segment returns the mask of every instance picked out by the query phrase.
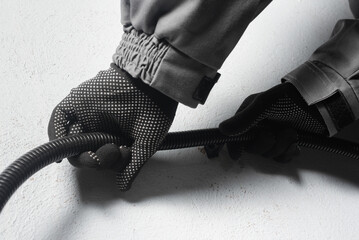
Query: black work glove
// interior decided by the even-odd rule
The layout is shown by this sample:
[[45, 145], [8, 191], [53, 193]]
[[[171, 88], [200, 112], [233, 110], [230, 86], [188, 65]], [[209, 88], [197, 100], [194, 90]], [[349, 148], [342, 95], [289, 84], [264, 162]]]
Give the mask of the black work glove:
[[119, 158], [121, 154], [127, 154], [129, 151], [121, 151], [118, 146], [111, 144], [107, 144], [95, 152], [86, 152], [74, 157], [69, 158], [71, 164], [78, 167], [85, 165], [92, 160], [93, 167], [102, 168], [114, 168], [117, 172], [116, 182], [120, 190], [128, 190], [137, 174], [146, 161], [155, 153], [168, 131], [174, 118], [178, 103], [142, 82], [140, 79], [135, 79], [112, 63], [108, 70], [99, 72], [97, 76], [83, 83], [76, 88], [72, 89], [69, 95], [57, 105], [52, 114], [49, 125], [48, 132], [50, 140], [73, 134], [92, 132], [104, 132], [127, 137], [132, 141], [130, 162], [125, 167], [112, 162], [107, 165], [109, 158]]
[[[229, 135], [233, 135], [242, 134], [248, 131], [252, 131], [255, 136], [254, 140], [251, 146], [246, 150], [253, 153], [257, 153], [281, 162], [286, 162], [299, 153], [299, 149], [297, 145], [297, 135], [296, 130], [319, 134], [328, 135], [327, 128], [316, 106], [309, 106], [291, 83], [286, 82], [278, 85], [264, 92], [251, 95], [246, 98], [236, 113], [233, 117], [222, 122], [219, 127], [222, 133]], [[227, 146], [230, 154], [232, 158], [239, 158], [241, 149], [239, 143], [232, 143]]]

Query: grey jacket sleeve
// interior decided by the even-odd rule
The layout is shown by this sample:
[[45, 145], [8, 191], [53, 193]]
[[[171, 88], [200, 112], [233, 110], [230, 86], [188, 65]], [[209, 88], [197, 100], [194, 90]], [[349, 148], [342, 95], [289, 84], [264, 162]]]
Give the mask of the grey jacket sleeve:
[[196, 107], [199, 103], [204, 104], [209, 93], [219, 77], [217, 71], [231, 52], [250, 23], [272, 0], [228, 0], [224, 1], [214, 0], [122, 0], [121, 11], [122, 23], [124, 27], [123, 37], [113, 57], [114, 63], [135, 77], [140, 78], [146, 83], [175, 100], [191, 107]]
[[323, 117], [331, 136], [355, 120], [359, 118], [359, 24], [359, 20], [340, 20], [336, 25], [329, 40], [315, 51], [312, 55], [309, 60], [285, 76], [282, 81], [289, 81], [295, 86], [309, 105], [315, 104]]

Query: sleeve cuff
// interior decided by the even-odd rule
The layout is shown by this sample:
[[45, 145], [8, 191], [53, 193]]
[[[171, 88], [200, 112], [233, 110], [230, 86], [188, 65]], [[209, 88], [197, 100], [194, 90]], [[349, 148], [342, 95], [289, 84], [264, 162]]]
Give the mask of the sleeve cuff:
[[339, 74], [331, 68], [319, 62], [307, 61], [284, 77], [283, 77], [282, 82], [289, 82], [293, 84], [307, 103], [309, 105], [315, 104], [323, 118], [331, 137], [343, 128], [359, 117], [359, 102], [357, 97], [350, 84]]
[[217, 71], [202, 64], [193, 59], [192, 59], [173, 48], [170, 48], [162, 60], [162, 61], [156, 74], [152, 80], [150, 86], [181, 103], [193, 108], [197, 107], [198, 104], [204, 104], [211, 90], [221, 75]]
[[144, 82], [169, 97], [181, 103], [193, 108], [197, 107], [198, 104], [204, 104], [212, 88], [217, 81], [220, 75], [216, 70], [197, 61], [184, 54], [176, 49], [164, 40], [159, 40], [153, 35], [148, 35], [133, 28], [129, 28], [125, 32], [113, 58], [114, 63], [119, 67], [127, 72], [134, 78], [139, 78]]

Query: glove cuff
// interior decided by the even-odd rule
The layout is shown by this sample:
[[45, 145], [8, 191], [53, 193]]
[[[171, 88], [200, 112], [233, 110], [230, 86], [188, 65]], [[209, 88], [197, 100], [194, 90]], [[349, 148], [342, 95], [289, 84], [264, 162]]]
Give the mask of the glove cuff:
[[113, 63], [109, 66], [117, 72], [123, 76], [137, 88], [142, 92], [148, 96], [153, 102], [155, 102], [166, 115], [168, 117], [171, 119], [175, 116], [176, 110], [177, 110], [178, 102], [160, 92], [146, 84], [140, 79], [136, 78], [134, 78], [125, 71], [117, 66], [117, 65]]

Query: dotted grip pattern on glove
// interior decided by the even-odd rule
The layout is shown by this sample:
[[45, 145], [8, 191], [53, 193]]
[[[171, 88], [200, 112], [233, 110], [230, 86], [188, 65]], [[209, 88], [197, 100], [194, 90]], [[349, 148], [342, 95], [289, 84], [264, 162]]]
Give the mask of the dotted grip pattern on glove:
[[320, 114], [316, 106], [308, 106], [302, 97], [292, 84], [288, 83], [282, 83], [264, 92], [254, 94], [246, 98], [234, 116], [221, 123], [219, 127], [222, 132], [227, 135], [232, 135], [244, 133], [261, 124], [263, 120], [267, 120], [275, 122], [278, 124], [290, 126], [295, 129], [318, 134], [329, 135], [323, 119]]
[[[132, 153], [131, 160], [124, 170], [117, 173], [116, 182], [120, 190], [129, 190], [134, 179], [146, 161], [154, 154], [167, 133], [172, 123], [177, 106], [177, 102], [158, 92], [147, 85], [139, 79], [135, 79], [114, 64], [107, 70], [100, 71], [97, 76], [83, 83], [76, 88], [72, 89], [69, 95], [54, 109], [49, 125], [49, 135], [50, 139], [63, 137], [67, 135], [88, 132], [106, 132], [128, 137], [133, 144], [131, 145]], [[96, 160], [97, 156], [94, 152], [88, 152], [89, 155]]]
[[325, 125], [319, 113], [315, 107], [307, 107], [305, 102], [297, 96], [295, 100], [293, 96], [284, 96], [280, 98], [267, 109], [263, 113], [257, 120], [268, 119], [274, 121], [278, 123], [283, 123], [287, 124], [295, 129], [313, 133], [327, 135], [327, 130]]
[[[242, 103], [234, 116], [226, 120], [220, 124], [219, 128], [221, 132], [227, 135], [233, 135], [242, 134], [248, 131], [252, 131], [254, 138], [252, 143], [245, 149], [249, 152], [268, 157], [280, 162], [287, 162], [293, 157], [299, 154], [299, 149], [297, 145], [298, 138], [296, 130], [319, 134], [328, 135], [328, 131], [324, 122], [316, 106], [308, 106], [300, 94], [291, 83], [283, 83], [269, 89], [269, 90], [248, 96]], [[230, 155], [234, 159], [240, 158], [242, 150], [240, 144], [234, 143], [228, 143], [227, 147]]]

